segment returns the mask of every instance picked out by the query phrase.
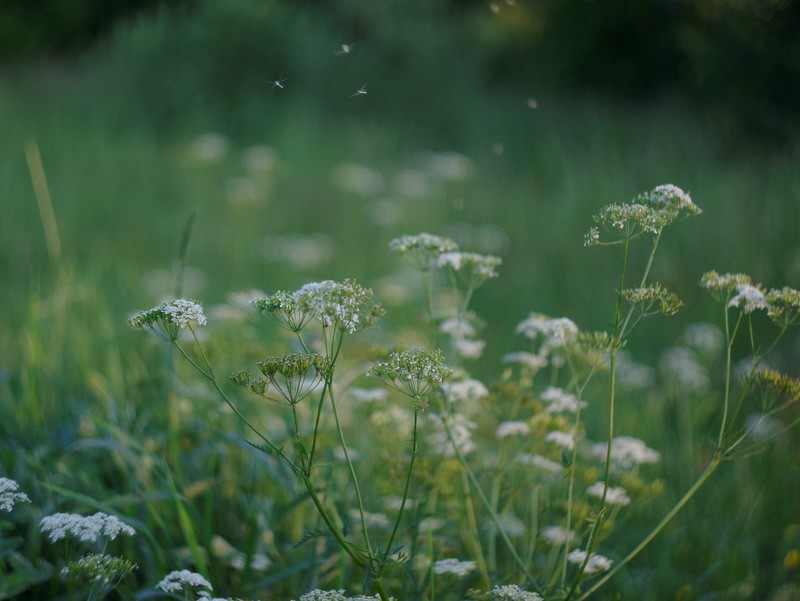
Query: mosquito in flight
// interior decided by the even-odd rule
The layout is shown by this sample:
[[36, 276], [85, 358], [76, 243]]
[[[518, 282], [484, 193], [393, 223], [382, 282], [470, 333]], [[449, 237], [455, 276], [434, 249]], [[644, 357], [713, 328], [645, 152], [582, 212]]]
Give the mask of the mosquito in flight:
[[364, 95], [368, 94], [367, 93], [366, 85], [365, 83], [362, 87], [355, 91], [356, 92], [351, 95], [351, 99], [353, 97]]
[[338, 55], [350, 54], [353, 50], [355, 45], [351, 44], [347, 43], [348, 44], [341, 44], [340, 49], [340, 50], [335, 53]]
[[273, 90], [277, 88], [281, 89], [285, 89], [285, 85], [286, 79], [281, 76], [282, 77], [277, 80], [272, 80], [267, 82], [272, 84], [272, 88]]

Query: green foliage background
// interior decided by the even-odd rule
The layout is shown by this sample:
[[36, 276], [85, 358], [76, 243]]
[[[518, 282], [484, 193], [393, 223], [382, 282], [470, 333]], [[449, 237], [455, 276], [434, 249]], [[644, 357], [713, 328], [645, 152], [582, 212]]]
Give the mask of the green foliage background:
[[[176, 430], [175, 417], [164, 414], [164, 358], [127, 330], [126, 315], [156, 302], [144, 276], [158, 269], [172, 269], [184, 223], [196, 214], [187, 260], [206, 280], [195, 295], [209, 307], [233, 290], [292, 288], [312, 279], [355, 277], [371, 286], [398, 264], [385, 245], [393, 236], [424, 231], [455, 236], [467, 248], [503, 255], [502, 277], [479, 290], [474, 307], [488, 322], [486, 356], [473, 371], [489, 381], [499, 373], [499, 356], [519, 347], [512, 328], [532, 310], [572, 317], [583, 329], [602, 329], [610, 318], [617, 267], [609, 254], [580, 245], [591, 215], [605, 203], [626, 201], [660, 183], [672, 182], [689, 191], [706, 214], [669, 232], [655, 271], [687, 304], [673, 321], [650, 325], [633, 349], [639, 358], [653, 363], [687, 323], [714, 319], [719, 311], [696, 286], [704, 270], [745, 271], [769, 286], [800, 284], [800, 186], [796, 124], [798, 2], [497, 2], [498, 13], [482, 2], [303, 2], [236, 0], [152, 5], [142, 12], [107, 12], [90, 3], [71, 3], [69, 10], [104, 16], [66, 19], [53, 7], [35, 30], [26, 8], [2, 5], [4, 70], [0, 76], [0, 195], [0, 280], [3, 284], [0, 318], [0, 464], [49, 510], [61, 509], [79, 492], [137, 516], [170, 544], [151, 547], [141, 577], [151, 584], [172, 562], [166, 555], [186, 542], [173, 504], [157, 501], [151, 514], [136, 495], [171, 498], [165, 480], [143, 480], [127, 450], [167, 457], [205, 538], [230, 520], [224, 510], [253, 506], [271, 485], [265, 476], [233, 478], [254, 469], [246, 450], [225, 451], [238, 440], [233, 422], [208, 423], [199, 414]], [[800, 543], [793, 500], [798, 492], [797, 439], [786, 438], [758, 457], [732, 464], [616, 586], [623, 594], [651, 599], [731, 598], [740, 582], [754, 586], [753, 598], [770, 598], [799, 575], [783, 558]], [[620, 422], [662, 451], [669, 504], [695, 472], [693, 462], [712, 426], [706, 399], [687, 409], [697, 423], [690, 429], [679, 405], [648, 407], [646, 399], [632, 399]], [[436, 188], [433, 195], [403, 199], [393, 182], [408, 169], [421, 169], [426, 151], [460, 152], [472, 162], [470, 180]], [[297, 232], [329, 234], [336, 244], [333, 260], [306, 271], [262, 259], [263, 237]], [[365, 164], [384, 176], [384, 195], [399, 202], [400, 219], [382, 227], [370, 219], [370, 201], [336, 185], [333, 173], [341, 162]], [[241, 151], [254, 144], [269, 144], [279, 156], [263, 203], [234, 205], [226, 200], [226, 184], [243, 174]], [[58, 258], [48, 255], [23, 147], [32, 138], [39, 144], [64, 250]], [[221, 162], [202, 164], [190, 158], [191, 141], [208, 130], [226, 135], [231, 149]], [[793, 373], [799, 352], [795, 337], [785, 345], [781, 366]], [[32, 530], [26, 544], [32, 557], [48, 557]], [[236, 532], [244, 539], [254, 531], [257, 512], [242, 510], [249, 523]], [[629, 526], [633, 541], [659, 512]], [[354, 44], [352, 54], [336, 55], [342, 43]], [[258, 344], [276, 344], [262, 328]], [[215, 478], [226, 483], [225, 495], [212, 487]], [[286, 89], [274, 89], [269, 82], [284, 77]], [[288, 565], [284, 576], [306, 584]], [[160, 432], [178, 432], [177, 447]], [[365, 83], [368, 95], [351, 97]]]

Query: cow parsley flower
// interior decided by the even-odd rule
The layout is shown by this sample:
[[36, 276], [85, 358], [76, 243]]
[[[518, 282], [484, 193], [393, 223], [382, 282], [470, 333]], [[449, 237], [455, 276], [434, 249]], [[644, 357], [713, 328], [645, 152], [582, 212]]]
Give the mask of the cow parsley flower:
[[496, 437], [499, 439], [503, 439], [512, 436], [526, 436], [530, 434], [530, 427], [525, 421], [505, 421], [498, 425], [496, 432]]
[[[624, 488], [620, 487], [608, 487], [606, 495], [606, 503], [613, 505], [627, 506], [631, 501], [630, 497], [628, 497]], [[604, 488], [604, 483], [601, 481], [596, 482], [587, 489], [587, 494], [602, 499]]]
[[[322, 375], [329, 369], [329, 360], [318, 354], [292, 353], [284, 355], [268, 357], [257, 364], [263, 376], [252, 380], [247, 370], [242, 370], [230, 378], [238, 386], [247, 387], [253, 392], [266, 398], [271, 398], [267, 393], [274, 390], [287, 402], [292, 405], [297, 404], [314, 391], [322, 379]], [[308, 380], [312, 369], [318, 377]]]
[[517, 585], [505, 585], [501, 586], [496, 586], [490, 591], [491, 599], [493, 601], [542, 601], [542, 599], [537, 593], [526, 591]]
[[438, 267], [448, 269], [456, 276], [456, 280], [467, 290], [475, 288], [488, 279], [498, 277], [497, 269], [503, 261], [499, 257], [491, 255], [485, 255], [469, 252], [447, 252], [440, 255], [435, 262]]
[[[430, 414], [429, 419], [437, 429], [429, 435], [428, 439], [433, 453], [445, 457], [456, 457], [456, 446], [461, 455], [466, 455], [478, 448], [472, 438], [472, 431], [478, 428], [476, 424], [460, 414], [449, 415], [445, 414], [443, 418], [435, 414]], [[453, 439], [449, 438], [445, 429], [445, 419]]]
[[[657, 463], [660, 459], [660, 454], [656, 451], [647, 447], [644, 442], [636, 438], [628, 436], [614, 436], [611, 451], [611, 460], [624, 469], [629, 469], [636, 465]], [[607, 443], [596, 443], [591, 450], [591, 454], [600, 459], [605, 459], [607, 452]]]
[[542, 528], [539, 536], [544, 541], [552, 545], [561, 545], [568, 544], [575, 539], [577, 535], [574, 531], [566, 529], [560, 526], [553, 525]]
[[575, 433], [569, 433], [557, 430], [546, 433], [545, 440], [546, 442], [550, 442], [568, 451], [573, 451], [575, 444]]
[[528, 453], [523, 453], [516, 456], [514, 460], [517, 463], [524, 465], [531, 465], [551, 474], [560, 474], [564, 469], [562, 464], [537, 454], [536, 456]]
[[98, 512], [90, 516], [82, 516], [77, 514], [59, 513], [52, 514], [43, 518], [40, 523], [40, 529], [43, 534], [47, 534], [50, 541], [55, 542], [64, 538], [68, 535], [74, 536], [82, 542], [96, 542], [101, 535], [113, 540], [120, 534], [131, 536], [135, 534], [135, 530], [120, 520], [115, 516], [106, 514], [102, 512]]
[[207, 325], [207, 320], [202, 308], [196, 301], [181, 299], [177, 299], [172, 301], [163, 303], [149, 310], [136, 313], [129, 318], [129, 323], [132, 327], [144, 330], [148, 329], [159, 338], [170, 341], [176, 341], [184, 327], [191, 327], [192, 321], [202, 326]]
[[547, 366], [547, 359], [539, 355], [524, 351], [519, 351], [517, 352], [507, 353], [500, 358], [503, 363], [510, 363], [519, 365], [535, 371]]
[[445, 365], [442, 351], [438, 350], [415, 350], [390, 353], [389, 361], [378, 363], [371, 368], [369, 373], [380, 378], [388, 385], [409, 396], [424, 409], [427, 405], [426, 395], [434, 386], [441, 386], [445, 379], [451, 375], [452, 371]]
[[421, 271], [428, 271], [433, 263], [441, 254], [458, 251], [458, 246], [453, 240], [426, 233], [421, 233], [417, 235], [405, 235], [394, 239], [389, 242], [389, 248], [405, 257], [413, 266]]
[[280, 291], [273, 295], [254, 301], [254, 305], [264, 313], [269, 312], [293, 332], [299, 332], [314, 318], [320, 319], [324, 328], [330, 327], [353, 334], [371, 325], [385, 313], [379, 304], [372, 303], [373, 291], [362, 287], [352, 279], [347, 279], [340, 283], [329, 280], [307, 284], [294, 292]]
[[81, 577], [100, 586], [107, 586], [114, 582], [118, 582], [126, 575], [136, 569], [136, 565], [126, 558], [100, 554], [88, 554], [75, 561], [71, 561], [62, 570], [62, 574], [73, 577]]
[[768, 303], [765, 295], [763, 291], [759, 286], [748, 284], [738, 284], [736, 287], [736, 295], [731, 298], [727, 306], [741, 309], [745, 313], [750, 313], [756, 310], [763, 309], [768, 309]]
[[638, 306], [641, 313], [645, 315], [650, 315], [658, 313], [665, 316], [671, 316], [676, 314], [684, 303], [674, 294], [660, 284], [656, 283], [647, 287], [622, 290], [623, 297], [634, 306]]
[[454, 382], [447, 382], [441, 385], [448, 401], [453, 402], [462, 402], [479, 400], [488, 396], [489, 392], [486, 386], [481, 381], [474, 379], [469, 378]]
[[30, 502], [29, 497], [24, 493], [16, 492], [19, 487], [18, 483], [14, 480], [0, 476], [0, 509], [10, 513], [16, 503]]
[[434, 573], [438, 575], [447, 574], [451, 574], [459, 577], [463, 577], [476, 569], [476, 563], [473, 561], [464, 561], [453, 558], [451, 558], [435, 561], [433, 568]]
[[183, 569], [185, 570], [172, 571], [157, 584], [156, 588], [168, 593], [178, 593], [182, 591], [186, 588], [193, 589], [206, 589], [207, 593], [213, 590], [212, 585], [200, 574]]
[[800, 318], [800, 291], [789, 287], [784, 287], [780, 289], [772, 289], [766, 294], [766, 298], [768, 305], [768, 313], [773, 322], [780, 327], [787, 327], [796, 324]]
[[568, 393], [562, 389], [554, 386], [549, 386], [539, 395], [541, 400], [548, 403], [547, 412], [558, 414], [567, 412], [572, 413], [576, 413], [587, 406], [586, 401], [579, 401], [575, 395]]
[[516, 332], [522, 334], [527, 338], [534, 341], [541, 338], [542, 344], [540, 355], [555, 349], [559, 349], [574, 342], [577, 338], [579, 331], [575, 323], [567, 318], [551, 318], [535, 312], [517, 325]]
[[[613, 564], [613, 561], [599, 554], [593, 553], [589, 558], [585, 568], [585, 574], [590, 575], [609, 570]], [[573, 564], [582, 565], [586, 559], [587, 555], [586, 551], [581, 549], [574, 549], [568, 556], [568, 561]]]
[[740, 285], [747, 285], [753, 283], [749, 275], [741, 273], [732, 273], [720, 274], [715, 271], [710, 271], [703, 274], [700, 285], [718, 298], [724, 298], [728, 296]]

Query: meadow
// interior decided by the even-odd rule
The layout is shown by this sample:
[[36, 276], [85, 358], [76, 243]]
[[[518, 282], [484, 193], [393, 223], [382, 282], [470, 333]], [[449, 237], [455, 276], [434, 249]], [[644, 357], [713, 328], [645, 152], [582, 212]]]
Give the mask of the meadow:
[[[0, 317], [0, 476], [14, 480], [30, 500], [0, 514], [0, 599], [86, 599], [89, 586], [60, 576], [61, 567], [94, 547], [75, 541], [48, 542], [40, 520], [57, 512], [116, 515], [138, 533], [107, 542], [110, 549], [138, 565], [106, 598], [147, 599], [171, 594], [154, 587], [172, 570], [190, 569], [213, 583], [214, 595], [258, 599], [296, 599], [314, 588], [373, 596], [376, 573], [396, 599], [533, 598], [489, 593], [493, 586], [520, 584], [548, 599], [581, 598], [603, 573], [580, 578], [564, 544], [546, 540], [545, 529], [568, 518], [583, 548], [598, 537], [598, 552], [619, 565], [719, 456], [710, 478], [652, 541], [591, 599], [800, 599], [800, 541], [797, 413], [791, 389], [786, 407], [763, 391], [754, 360], [780, 333], [764, 311], [740, 312], [730, 286], [722, 303], [699, 284], [707, 271], [746, 273], [769, 290], [800, 281], [800, 184], [797, 146], [751, 141], [732, 125], [676, 98], [643, 105], [610, 98], [457, 79], [443, 92], [426, 70], [401, 85], [420, 97], [393, 99], [397, 83], [378, 77], [379, 65], [340, 66], [369, 47], [354, 45], [353, 56], [339, 56], [341, 39], [329, 32], [310, 44], [341, 72], [320, 84], [307, 64], [270, 68], [246, 95], [211, 106], [194, 97], [183, 115], [172, 91], [149, 85], [134, 60], [145, 39], [160, 40], [162, 21], [118, 34], [98, 57], [6, 71], [0, 78], [0, 182], [0, 278], [3, 284]], [[568, 319], [582, 332], [620, 333], [620, 247], [585, 247], [583, 238], [603, 208], [669, 183], [686, 190], [703, 214], [667, 226], [651, 265], [649, 236], [632, 241], [625, 287], [634, 287], [645, 270], [684, 303], [675, 316], [644, 320], [619, 348], [608, 340], [544, 349], [530, 316]], [[247, 301], [347, 277], [372, 290], [387, 314], [352, 338], [339, 323], [343, 353], [314, 331], [305, 340]], [[323, 384], [301, 402], [260, 398], [227, 377], [268, 358], [312, 350], [338, 363], [295, 372]], [[455, 242], [460, 250], [502, 258], [496, 276], [465, 283], [440, 248], [416, 269], [389, 242], [424, 232]], [[453, 376], [427, 381], [428, 393], [405, 399], [387, 371], [364, 375], [396, 350], [440, 346]], [[176, 297], [196, 300], [209, 321], [178, 338], [192, 365], [175, 346], [129, 327], [130, 315]], [[614, 434], [640, 438], [660, 459], [634, 466], [604, 464], [593, 449], [609, 440], [609, 388], [615, 380]], [[797, 378], [798, 336], [790, 328], [764, 361], [772, 368]], [[437, 328], [452, 317], [463, 328], [468, 304], [481, 356], [458, 351], [459, 337]], [[630, 501], [600, 512], [601, 497], [585, 493], [605, 473], [606, 493], [624, 484]], [[444, 418], [455, 407], [470, 424], [458, 426], [475, 448], [459, 454]], [[310, 427], [321, 456], [314, 465], [290, 433], [298, 422]], [[550, 410], [552, 386], [586, 407], [576, 412]], [[571, 434], [580, 452], [547, 444], [548, 432]], [[517, 364], [507, 354], [524, 351], [549, 358], [545, 365]], [[726, 316], [743, 324], [726, 358]], [[304, 472], [322, 492], [321, 510], [308, 495]], [[316, 403], [325, 408], [320, 427], [313, 426]], [[379, 552], [360, 545], [369, 531]], [[346, 542], [333, 537], [324, 511]], [[729, 455], [717, 453], [746, 434]], [[410, 457], [414, 475], [404, 489]]]

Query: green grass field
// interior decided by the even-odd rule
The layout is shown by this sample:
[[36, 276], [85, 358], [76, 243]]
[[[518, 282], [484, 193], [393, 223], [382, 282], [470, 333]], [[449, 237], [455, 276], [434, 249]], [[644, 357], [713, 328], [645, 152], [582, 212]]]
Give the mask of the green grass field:
[[[291, 348], [285, 332], [257, 313], [233, 319], [228, 293], [257, 288], [268, 294], [320, 280], [353, 277], [372, 289], [389, 312], [378, 332], [348, 347], [341, 379], [362, 387], [363, 362], [389, 346], [419, 339], [421, 285], [387, 245], [395, 236], [428, 232], [454, 238], [463, 249], [502, 256], [500, 275], [477, 290], [471, 306], [486, 322], [484, 357], [464, 364], [471, 374], [493, 388], [495, 405], [483, 408], [476, 435], [491, 444], [492, 429], [512, 404], [503, 400], [501, 355], [527, 346], [513, 328], [532, 311], [570, 318], [584, 330], [608, 330], [612, 321], [620, 258], [612, 249], [584, 248], [582, 240], [599, 208], [669, 182], [689, 191], [704, 214], [668, 229], [653, 267], [654, 275], [686, 303], [679, 315], [644, 323], [625, 350], [657, 371], [663, 350], [681, 343], [681, 333], [691, 323], [712, 321], [722, 328], [722, 310], [698, 284], [704, 271], [746, 272], [770, 288], [800, 282], [800, 184], [797, 148], [762, 149], [693, 106], [674, 101], [645, 107], [600, 98], [479, 87], [449, 114], [427, 113], [424, 103], [400, 108], [381, 95], [382, 80], [367, 81], [368, 95], [350, 97], [343, 89], [306, 103], [300, 91], [283, 94], [265, 82], [235, 116], [200, 108], [171, 116], [168, 125], [140, 109], [138, 99], [114, 97], [114, 81], [81, 64], [39, 65], [0, 77], [0, 182], [0, 275], [3, 309], [0, 313], [0, 475], [15, 479], [33, 502], [0, 516], [0, 580], [22, 574], [31, 588], [0, 587], [10, 599], [66, 599], [68, 589], [47, 571], [63, 559], [63, 549], [45, 542], [36, 525], [47, 513], [105, 511], [128, 519], [140, 535], [118, 542], [118, 550], [140, 566], [110, 598], [153, 598], [152, 587], [171, 569], [193, 568], [214, 582], [216, 594], [265, 599], [292, 599], [316, 587], [360, 591], [361, 574], [323, 537], [295, 546], [307, 532], [323, 526], [291, 473], [244, 443], [249, 434], [181, 357], [128, 327], [127, 316], [177, 294], [201, 301], [211, 322], [204, 340], [221, 381], [247, 363]], [[725, 463], [654, 542], [593, 597], [655, 600], [800, 599], [798, 433], [777, 435], [761, 452]], [[616, 432], [639, 437], [662, 455], [659, 464], [640, 468], [641, 498], [617, 515], [603, 553], [619, 561], [692, 484], [715, 448], [724, 363], [718, 354], [706, 359], [712, 387], [703, 394], [672, 389], [662, 374], [653, 388], [623, 391], [618, 396]], [[358, 464], [372, 509], [396, 495], [401, 476], [385, 455], [403, 452], [404, 439], [373, 447], [385, 435], [361, 405], [347, 408], [348, 437], [364, 457]], [[510, 475], [498, 490], [498, 509], [527, 507], [527, 549], [536, 518], [559, 505], [544, 481]], [[608, 377], [599, 374], [587, 390], [586, 433], [591, 440], [606, 441]], [[422, 454], [416, 518], [432, 509], [436, 478], [457, 481], [455, 467]], [[24, 148], [33, 141], [41, 154], [60, 247], [41, 212]], [[791, 330], [768, 363], [797, 377], [798, 337]], [[465, 556], [475, 545], [469, 535], [455, 528], [436, 540], [441, 556]], [[485, 532], [486, 515], [474, 500], [484, 546], [496, 546], [497, 585], [512, 572], [504, 548]], [[248, 413], [269, 430], [275, 409], [224, 384]], [[482, 582], [437, 581], [436, 599], [460, 599]], [[492, 458], [481, 455], [472, 466], [489, 483]], [[192, 218], [184, 271], [179, 277], [179, 248]], [[430, 588], [417, 594], [406, 580], [402, 599], [434, 599]], [[328, 487], [347, 489], [345, 471], [331, 471]], [[646, 245], [631, 258], [630, 270], [643, 268]], [[769, 330], [769, 319], [757, 316], [757, 333]], [[245, 558], [243, 570], [232, 566], [233, 555]], [[739, 359], [748, 355], [744, 343], [733, 350]], [[459, 512], [442, 500], [435, 510]], [[799, 417], [791, 407], [783, 424]], [[430, 539], [415, 541], [425, 554]], [[403, 581], [400, 567], [390, 577]]]

